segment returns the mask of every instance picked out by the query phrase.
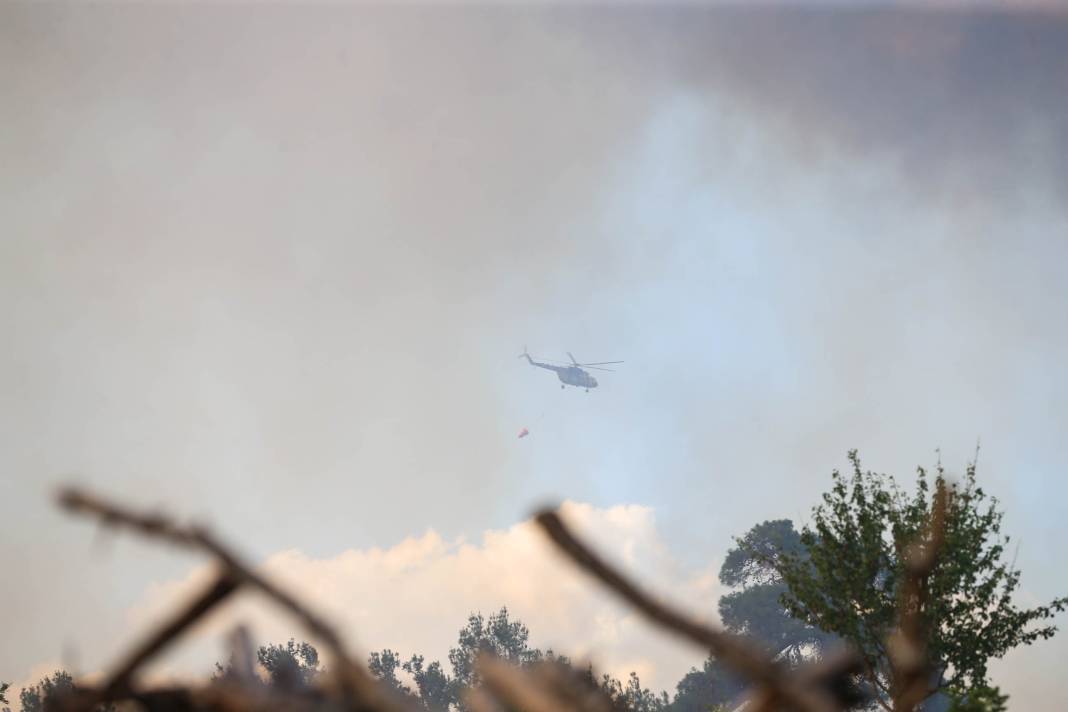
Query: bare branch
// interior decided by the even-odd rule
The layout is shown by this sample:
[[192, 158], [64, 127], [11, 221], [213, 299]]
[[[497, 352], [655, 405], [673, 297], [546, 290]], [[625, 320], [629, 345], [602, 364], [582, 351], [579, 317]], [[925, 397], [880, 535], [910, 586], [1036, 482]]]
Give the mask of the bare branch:
[[[71, 488], [60, 493], [60, 503], [68, 510], [97, 517], [107, 526], [122, 526], [146, 536], [210, 554], [221, 567], [216, 580], [129, 654], [100, 688], [80, 688], [64, 700], [57, 712], [88, 712], [103, 702], [124, 699], [138, 701], [149, 712], [324, 712], [326, 708], [356, 712], [413, 712], [419, 707], [376, 681], [350, 657], [335, 629], [304, 604], [257, 573], [202, 527], [182, 526], [162, 515], [137, 513]], [[290, 693], [248, 683], [252, 678], [251, 645], [243, 628], [234, 633], [235, 680], [202, 688], [135, 689], [134, 678], [140, 668], [172, 643], [193, 624], [243, 586], [256, 588], [297, 618], [311, 634], [325, 642], [334, 660], [333, 679], [325, 678], [315, 687]], [[535, 519], [548, 536], [574, 563], [620, 596], [655, 624], [701, 647], [754, 683], [749, 708], [755, 712], [837, 712], [856, 702], [856, 689], [848, 689], [853, 676], [867, 674], [879, 688], [883, 683], [855, 652], [843, 652], [793, 672], [771, 660], [745, 640], [696, 621], [671, 606], [659, 601], [604, 561], [569, 531], [556, 513], [543, 510]], [[906, 576], [899, 594], [899, 630], [885, 643], [891, 666], [889, 690], [894, 712], [911, 712], [929, 693], [933, 667], [927, 657], [929, 580], [944, 545], [948, 492], [940, 480], [935, 496], [930, 521], [921, 538], [903, 550]], [[529, 712], [610, 712], [613, 704], [603, 692], [550, 662], [520, 671], [493, 657], [478, 661], [484, 688], [465, 692], [466, 705], [473, 712], [498, 712], [504, 708]]]
[[899, 592], [898, 609], [900, 616], [899, 628], [890, 638], [887, 643], [891, 671], [894, 712], [912, 712], [931, 692], [931, 678], [935, 671], [927, 655], [927, 644], [931, 622], [927, 620], [929, 593], [929, 579], [937, 564], [944, 544], [948, 499], [948, 494], [944, 481], [939, 480], [935, 494], [930, 521], [921, 537], [905, 549], [905, 580]]
[[581, 712], [581, 708], [568, 704], [557, 695], [552, 694], [548, 685], [537, 685], [533, 675], [527, 674], [512, 666], [490, 656], [483, 656], [479, 661], [479, 668], [485, 685], [492, 694], [505, 703], [507, 707], [518, 709], [524, 712]]
[[[335, 679], [347, 707], [368, 706], [372, 709], [403, 710], [412, 708], [383, 688], [350, 656], [335, 629], [308, 607], [257, 573], [202, 527], [184, 527], [159, 514], [146, 515], [119, 506], [74, 488], [61, 490], [58, 498], [59, 504], [71, 512], [95, 516], [108, 526], [124, 526], [146, 536], [165, 540], [182, 547], [202, 550], [214, 556], [224, 570], [226, 579], [231, 586], [247, 585], [259, 590], [298, 619], [309, 632], [327, 645], [334, 661]], [[177, 634], [228, 595], [232, 590], [223, 595], [216, 591], [214, 600], [207, 591], [192, 608], [150, 639], [153, 650], [147, 644], [126, 663], [112, 679], [109, 690], [121, 683], [126, 684], [130, 677], [143, 662], [168, 644]]]
[[239, 584], [231, 577], [224, 573], [218, 577], [180, 613], [155, 631], [143, 644], [134, 649], [103, 685], [103, 693], [107, 700], [117, 699], [129, 692], [133, 675], [142, 665], [176, 641], [181, 634], [215, 606], [227, 598], [237, 590]]

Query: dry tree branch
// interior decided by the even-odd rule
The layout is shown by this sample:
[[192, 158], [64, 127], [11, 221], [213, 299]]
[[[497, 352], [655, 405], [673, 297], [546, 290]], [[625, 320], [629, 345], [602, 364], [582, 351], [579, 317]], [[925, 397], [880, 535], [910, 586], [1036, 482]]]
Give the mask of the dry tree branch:
[[296, 617], [310, 633], [325, 642], [334, 660], [337, 680], [347, 708], [406, 710], [412, 709], [382, 687], [352, 659], [335, 629], [309, 608], [254, 571], [206, 530], [200, 527], [184, 527], [159, 514], [143, 514], [110, 503], [74, 488], [66, 488], [60, 492], [58, 499], [60, 505], [71, 512], [95, 516], [108, 526], [124, 526], [149, 537], [162, 539], [183, 547], [202, 550], [212, 555], [223, 568], [224, 573], [212, 588], [202, 594], [186, 612], [158, 631], [112, 675], [103, 693], [113, 695], [128, 685], [131, 676], [147, 660], [171, 643], [179, 634], [241, 585], [247, 585], [260, 591]]
[[479, 669], [486, 687], [495, 697], [504, 702], [510, 707], [528, 712], [581, 712], [582, 708], [571, 705], [557, 695], [552, 694], [548, 685], [539, 685], [535, 675], [526, 674], [513, 666], [491, 656], [483, 656], [479, 661]]
[[536, 676], [541, 683], [551, 687], [560, 698], [584, 712], [614, 712], [615, 707], [611, 698], [600, 687], [592, 675], [585, 677], [575, 669], [556, 663], [544, 663], [535, 668]]
[[[132, 690], [121, 698], [122, 702], [130, 701], [138, 703], [142, 709], [151, 712], [322, 712], [327, 700], [319, 690], [292, 691], [263, 688], [249, 688], [226, 684], [216, 684], [202, 687], [167, 686], [144, 690]], [[102, 701], [103, 688], [79, 688], [68, 698], [63, 699], [50, 712], [73, 712], [98, 709], [97, 705]], [[369, 711], [376, 708], [363, 707]]]
[[240, 582], [256, 588], [294, 615], [311, 633], [325, 642], [339, 663], [349, 665], [353, 663], [338, 635], [330, 625], [290, 595], [257, 574], [206, 530], [199, 527], [183, 527], [160, 515], [143, 515], [107, 502], [75, 489], [69, 488], [60, 492], [59, 501], [62, 506], [75, 513], [95, 515], [107, 526], [126, 526], [146, 536], [164, 539], [176, 545], [202, 550], [214, 556], [226, 570]]
[[239, 583], [224, 572], [218, 577], [180, 613], [154, 632], [145, 642], [128, 655], [126, 661], [119, 665], [103, 685], [103, 694], [106, 700], [116, 699], [129, 693], [133, 675], [141, 666], [176, 640], [178, 636], [216, 605], [224, 600], [237, 590]]
[[487, 691], [479, 688], [471, 688], [463, 692], [464, 702], [470, 712], [503, 712], [503, 709]]
[[912, 712], [931, 692], [931, 679], [933, 669], [926, 650], [931, 622], [927, 618], [930, 577], [936, 567], [944, 547], [948, 493], [944, 482], [939, 480], [933, 503], [931, 517], [920, 539], [905, 549], [905, 581], [899, 592], [898, 609], [901, 618], [898, 629], [887, 642], [891, 668], [894, 712]]
[[718, 658], [757, 684], [759, 694], [767, 693], [770, 697], [764, 707], [768, 709], [784, 703], [791, 708], [811, 712], [832, 712], [839, 708], [832, 696], [815, 686], [803, 687], [789, 674], [764, 656], [749, 644], [735, 636], [694, 621], [682, 613], [654, 599], [604, 561], [571, 533], [555, 512], [546, 510], [536, 514], [536, 520], [555, 545], [570, 557], [572, 561], [640, 611], [655, 624], [672, 631], [711, 652]]
[[592, 678], [586, 679], [569, 666], [554, 662], [541, 662], [529, 667], [521, 669], [505, 662], [491, 654], [483, 654], [477, 662], [484, 685], [483, 693], [487, 693], [505, 709], [521, 710], [525, 712], [621, 712], [621, 708], [602, 690]]
[[[377, 682], [350, 657], [336, 631], [316, 613], [254, 571], [203, 528], [180, 526], [164, 516], [139, 514], [72, 488], [60, 494], [60, 503], [70, 511], [97, 516], [105, 525], [126, 527], [144, 535], [208, 553], [220, 564], [221, 572], [208, 588], [131, 652], [101, 687], [80, 689], [62, 707], [63, 712], [86, 712], [102, 702], [123, 699], [139, 701], [149, 712], [321, 712], [325, 707], [356, 712], [412, 712], [419, 708]], [[131, 683], [137, 671], [210, 610], [243, 586], [257, 589], [298, 618], [309, 631], [327, 644], [337, 666], [337, 688], [318, 688], [292, 693], [239, 684], [137, 691]], [[753, 712], [770, 712], [787, 709], [797, 712], [836, 712], [857, 701], [848, 681], [861, 670], [856, 654], [843, 652], [793, 672], [777, 664], [741, 638], [696, 622], [680, 611], [658, 601], [604, 561], [569, 531], [556, 513], [543, 510], [535, 519], [552, 541], [580, 567], [648, 617], [654, 623], [700, 646], [755, 683], [749, 709]], [[906, 578], [898, 603], [901, 619], [898, 633], [888, 642], [892, 668], [895, 712], [909, 712], [927, 695], [931, 668], [926, 652], [928, 581], [944, 543], [947, 493], [940, 484], [925, 537], [908, 548], [906, 555]], [[524, 712], [610, 712], [613, 703], [598, 689], [586, 689], [576, 678], [548, 664], [520, 671], [499, 660], [482, 658], [479, 663], [485, 687], [467, 691], [464, 697], [471, 712], [496, 712], [502, 709], [518, 709]], [[237, 637], [245, 658], [249, 658], [248, 642]]]

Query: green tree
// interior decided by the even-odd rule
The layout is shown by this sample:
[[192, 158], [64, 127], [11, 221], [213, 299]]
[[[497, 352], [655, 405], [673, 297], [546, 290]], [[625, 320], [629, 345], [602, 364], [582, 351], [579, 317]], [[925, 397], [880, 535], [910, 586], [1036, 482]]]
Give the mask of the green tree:
[[380, 652], [372, 652], [368, 660], [368, 667], [370, 672], [375, 678], [395, 691], [406, 695], [411, 693], [411, 689], [399, 680], [396, 673], [400, 669], [404, 668], [399, 654], [389, 649], [385, 649]]
[[806, 654], [819, 654], [835, 637], [790, 614], [781, 601], [788, 589], [777, 568], [783, 557], [805, 558], [806, 554], [800, 536], [790, 520], [774, 520], [755, 525], [728, 552], [719, 574], [721, 583], [736, 590], [722, 596], [719, 602], [719, 612], [725, 628], [733, 633], [747, 636], [771, 653], [794, 665], [801, 663]]
[[518, 620], [510, 620], [507, 608], [503, 607], [487, 619], [480, 613], [470, 615], [467, 623], [459, 632], [458, 645], [450, 650], [448, 657], [453, 671], [454, 683], [467, 687], [477, 686], [480, 682], [476, 667], [478, 658], [482, 653], [490, 654], [515, 665], [523, 665], [540, 660], [543, 654], [529, 646], [529, 629]]
[[[832, 636], [790, 614], [781, 599], [788, 590], [776, 566], [783, 556], [804, 556], [800, 535], [789, 520], [774, 520], [755, 525], [735, 542], [735, 546], [728, 551], [719, 573], [720, 582], [733, 590], [719, 598], [719, 611], [724, 627], [732, 633], [746, 636], [763, 647], [769, 653], [780, 657], [793, 665], [799, 664], [806, 655], [816, 654], [833, 640]], [[745, 682], [711, 656], [700, 669], [693, 668], [678, 682], [671, 706], [672, 712], [704, 712], [737, 699], [745, 689]]]
[[296, 643], [293, 638], [284, 645], [269, 645], [260, 647], [257, 651], [257, 659], [267, 672], [271, 683], [277, 686], [290, 688], [303, 686], [309, 684], [319, 672], [319, 658], [317, 650], [307, 642]]
[[950, 694], [950, 703], [949, 712], [1006, 712], [1008, 696], [1002, 694], [998, 688], [981, 685], [966, 691], [952, 690]]
[[813, 512], [813, 521], [800, 535], [805, 554], [763, 558], [780, 572], [789, 590], [782, 600], [794, 616], [852, 642], [864, 659], [867, 681], [876, 692], [876, 701], [888, 709], [896, 694], [887, 652], [887, 639], [898, 623], [897, 601], [904, 574], [905, 551], [919, 539], [931, 515], [934, 490], [945, 484], [947, 496], [944, 548], [927, 585], [927, 605], [920, 613], [931, 625], [927, 651], [937, 668], [930, 685], [929, 695], [948, 688], [967, 692], [987, 685], [987, 662], [1020, 645], [1051, 637], [1056, 629], [1051, 625], [1034, 626], [1065, 609], [1068, 598], [1057, 599], [1047, 605], [1023, 610], [1013, 603], [1013, 594], [1019, 586], [1020, 572], [1002, 561], [1009, 538], [1001, 534], [1002, 512], [977, 484], [973, 462], [960, 482], [948, 482], [941, 464], [936, 470], [933, 490], [926, 471], [920, 469], [915, 493], [907, 495], [891, 477], [863, 471], [856, 451], [850, 452], [851, 475], [833, 472], [833, 486]]
[[[571, 670], [594, 689], [599, 688], [610, 696], [617, 712], [660, 712], [670, 708], [667, 693], [656, 694], [642, 687], [637, 675], [632, 673], [626, 685], [605, 674], [598, 683], [591, 666], [577, 672], [569, 659], [549, 649], [543, 651], [530, 645], [528, 628], [519, 620], [512, 619], [507, 608], [503, 607], [487, 618], [479, 613], [472, 613], [459, 632], [457, 645], [450, 650], [449, 657], [453, 675], [448, 675], [437, 660], [428, 664], [422, 655], [413, 655], [404, 663], [400, 654], [389, 649], [369, 655], [368, 664], [372, 676], [399, 692], [410, 695], [427, 712], [446, 712], [451, 709], [465, 711], [464, 690], [481, 685], [477, 669], [479, 655], [488, 654], [520, 667], [542, 664], [559, 665]], [[397, 676], [402, 669], [414, 683], [414, 690]]]
[[713, 657], [708, 657], [701, 670], [693, 668], [677, 683], [675, 693], [670, 707], [671, 712], [709, 712], [725, 706], [740, 696], [745, 688], [745, 681]]
[[[42, 679], [38, 684], [24, 688], [20, 692], [20, 700], [21, 712], [43, 712], [48, 709], [54, 696], [68, 694], [76, 690], [76, 686], [71, 675], [63, 670], [57, 670], [50, 676]], [[112, 703], [95, 706], [95, 712], [116, 712], [117, 706]], [[4, 707], [5, 712], [10, 712], [10, 708]]]
[[451, 678], [446, 674], [438, 661], [434, 661], [428, 665], [424, 665], [424, 657], [420, 655], [413, 655], [402, 667], [413, 678], [418, 694], [418, 701], [422, 707], [432, 712], [445, 712], [453, 702], [455, 697], [456, 686]]
[[603, 675], [602, 689], [612, 701], [614, 709], [630, 712], [663, 712], [669, 708], [669, 700], [666, 692], [662, 692], [658, 695], [647, 688], [643, 688], [636, 672], [631, 672], [628, 681], [624, 684], [608, 675]]
[[10, 687], [9, 683], [4, 683], [0, 682], [0, 704], [9, 704], [5, 696], [5, 693]]
[[20, 692], [20, 698], [21, 712], [44, 712], [48, 701], [55, 695], [70, 693], [74, 690], [74, 684], [72, 676], [64, 670], [58, 670], [48, 677], [43, 678], [38, 684], [24, 688]]

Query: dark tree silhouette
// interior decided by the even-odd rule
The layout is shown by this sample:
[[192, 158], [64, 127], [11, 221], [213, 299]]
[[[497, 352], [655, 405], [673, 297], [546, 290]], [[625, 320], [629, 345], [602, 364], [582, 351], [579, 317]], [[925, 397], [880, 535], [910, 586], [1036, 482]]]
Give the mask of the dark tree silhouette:
[[293, 638], [284, 645], [269, 645], [260, 647], [257, 651], [257, 659], [268, 674], [271, 683], [280, 687], [294, 688], [309, 684], [319, 672], [319, 658], [317, 650], [307, 642], [296, 643]]
[[777, 568], [784, 556], [804, 560], [807, 555], [800, 536], [790, 520], [773, 520], [754, 525], [729, 551], [718, 575], [722, 584], [736, 589], [720, 598], [719, 611], [723, 625], [731, 632], [749, 637], [773, 656], [778, 656], [792, 666], [800, 664], [807, 654], [815, 655], [835, 640], [834, 636], [792, 615], [782, 600], [789, 590]]
[[57, 670], [49, 677], [43, 678], [38, 684], [24, 688], [20, 692], [20, 698], [21, 712], [44, 712], [47, 703], [54, 695], [70, 693], [75, 688], [72, 676], [64, 670]]

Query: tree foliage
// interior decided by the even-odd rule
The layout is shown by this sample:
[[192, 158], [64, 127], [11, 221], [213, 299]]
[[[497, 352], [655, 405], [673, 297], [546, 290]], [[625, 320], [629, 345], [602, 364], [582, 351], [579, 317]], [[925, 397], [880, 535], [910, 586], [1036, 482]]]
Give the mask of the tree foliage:
[[38, 684], [23, 688], [20, 692], [20, 700], [21, 712], [44, 712], [49, 699], [55, 695], [69, 693], [74, 690], [74, 682], [72, 676], [64, 670], [58, 670], [48, 677], [43, 678]]
[[[37, 684], [23, 688], [20, 692], [19, 697], [21, 712], [43, 712], [50, 708], [55, 696], [68, 694], [75, 691], [77, 687], [71, 675], [63, 670], [57, 670], [47, 677], [41, 679]], [[113, 702], [95, 706], [95, 712], [116, 712], [117, 707]], [[0, 692], [8, 689], [8, 685], [1, 685]], [[0, 694], [0, 702], [8, 702]], [[4, 712], [10, 712], [10, 708], [4, 707]]]
[[949, 712], [1006, 712], [1008, 696], [1002, 694], [998, 688], [985, 685], [977, 685], [968, 690], [951, 690]]
[[630, 712], [663, 712], [670, 708], [670, 701], [666, 692], [661, 692], [659, 695], [642, 686], [638, 673], [631, 671], [628, 680], [625, 684], [605, 674], [602, 680], [602, 689], [611, 700], [615, 709]]
[[[735, 546], [728, 551], [719, 573], [720, 582], [733, 590], [722, 596], [719, 602], [720, 618], [725, 628], [732, 633], [746, 636], [764, 648], [769, 654], [779, 656], [794, 665], [800, 663], [805, 655], [817, 653], [834, 637], [791, 615], [781, 600], [788, 589], [777, 568], [782, 556], [804, 556], [800, 535], [789, 520], [774, 520], [755, 525], [735, 542]], [[670, 708], [674, 712], [704, 712], [737, 701], [745, 687], [744, 680], [733, 673], [715, 658], [709, 657], [701, 669], [692, 668], [678, 683]]]
[[[885, 706], [894, 693], [885, 641], [897, 623], [897, 606], [906, 549], [918, 540], [931, 515], [934, 490], [926, 472], [920, 468], [915, 492], [907, 495], [891, 477], [864, 471], [855, 450], [848, 455], [853, 468], [849, 476], [834, 471], [832, 488], [813, 511], [813, 522], [800, 534], [805, 553], [763, 558], [778, 569], [789, 590], [782, 600], [791, 613], [806, 622], [840, 636], [855, 645], [865, 660], [868, 680]], [[928, 583], [926, 608], [920, 612], [932, 625], [928, 651], [939, 668], [931, 683], [931, 694], [943, 688], [974, 691], [987, 685], [987, 661], [1001, 656], [1014, 647], [1051, 637], [1057, 629], [1050, 625], [1034, 625], [1065, 609], [1068, 599], [1060, 598], [1043, 607], [1018, 608], [1013, 600], [1021, 574], [1003, 560], [1008, 537], [1001, 535], [1002, 512], [977, 484], [973, 462], [960, 482], [949, 482], [941, 465], [935, 471], [934, 486], [944, 482], [948, 495], [944, 548]]]
[[539, 652], [529, 646], [529, 629], [518, 620], [511, 620], [507, 608], [503, 607], [487, 619], [480, 613], [470, 615], [467, 623], [459, 632], [458, 645], [450, 650], [448, 657], [453, 671], [453, 678], [458, 684], [469, 687], [478, 686], [479, 680], [476, 665], [479, 655], [487, 653], [513, 664], [521, 666], [536, 661], [541, 657]]
[[395, 691], [404, 694], [410, 694], [411, 689], [397, 678], [397, 671], [403, 669], [403, 663], [399, 654], [389, 649], [385, 649], [380, 652], [372, 652], [368, 660], [368, 668], [371, 675]]
[[412, 678], [415, 684], [419, 702], [424, 708], [433, 712], [443, 712], [448, 709], [454, 698], [456, 687], [451, 679], [444, 671], [440, 663], [435, 661], [426, 666], [423, 655], [413, 655], [408, 661], [403, 664], [403, 668]]
[[260, 647], [257, 651], [257, 659], [266, 671], [272, 684], [282, 687], [292, 688], [309, 684], [319, 672], [319, 658], [317, 650], [307, 642], [296, 643], [293, 638], [284, 645], [269, 645]]
[[800, 664], [806, 653], [816, 654], [835, 637], [790, 614], [781, 600], [789, 590], [778, 569], [784, 556], [803, 559], [807, 556], [800, 536], [789, 519], [762, 522], [751, 528], [727, 554], [719, 574], [720, 582], [736, 590], [722, 596], [719, 602], [720, 617], [726, 629], [733, 633], [749, 637], [773, 655], [780, 656], [792, 665]]
[[709, 712], [728, 705], [732, 701], [739, 697], [745, 688], [744, 680], [731, 672], [728, 668], [713, 657], [709, 657], [704, 663], [701, 670], [693, 668], [677, 683], [675, 695], [670, 706], [671, 712]]
[[[519, 667], [537, 664], [558, 664], [575, 670], [569, 658], [555, 654], [552, 649], [544, 650], [531, 646], [529, 629], [520, 621], [513, 618], [505, 606], [489, 617], [473, 612], [458, 633], [456, 646], [450, 649], [448, 657], [452, 674], [448, 675], [438, 661], [428, 663], [423, 655], [413, 655], [404, 663], [400, 654], [388, 649], [370, 655], [368, 662], [372, 675], [400, 692], [411, 695], [421, 707], [432, 712], [467, 709], [464, 703], [464, 690], [481, 685], [476, 666], [479, 655], [490, 654]], [[655, 693], [642, 685], [637, 673], [632, 673], [625, 683], [605, 674], [598, 679], [590, 667], [576, 672], [591, 685], [603, 691], [611, 698], [614, 708], [620, 712], [661, 712], [674, 708], [666, 693]], [[408, 678], [403, 680], [397, 675], [402, 670]]]

